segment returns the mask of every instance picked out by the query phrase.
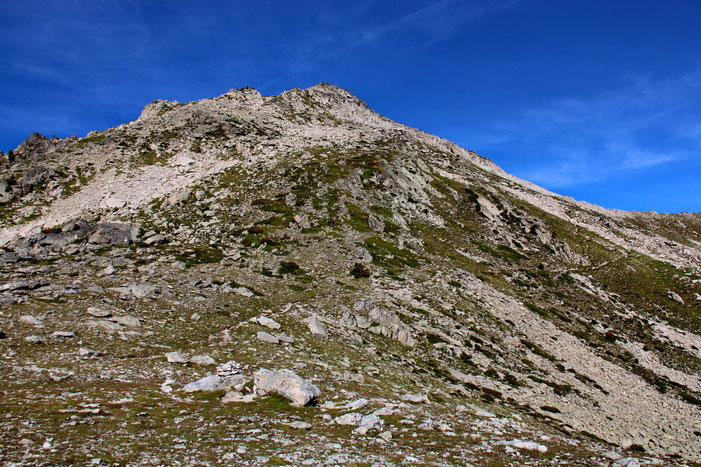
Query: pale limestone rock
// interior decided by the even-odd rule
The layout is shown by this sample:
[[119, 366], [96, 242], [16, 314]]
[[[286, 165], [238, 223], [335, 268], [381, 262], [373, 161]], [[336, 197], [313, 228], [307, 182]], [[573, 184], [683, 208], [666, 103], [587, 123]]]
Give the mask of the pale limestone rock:
[[281, 328], [281, 325], [277, 322], [272, 319], [265, 316], [260, 316], [256, 318], [256, 322], [261, 325], [270, 328], [270, 329], [277, 330]]
[[320, 389], [290, 370], [271, 371], [266, 369], [260, 369], [254, 373], [254, 386], [257, 392], [265, 394], [268, 393], [276, 393], [288, 399], [296, 406], [304, 406], [314, 402], [321, 393]]
[[169, 363], [187, 363], [189, 362], [189, 358], [184, 354], [180, 352], [175, 351], [173, 352], [169, 352], [164, 355]]
[[195, 355], [197, 356], [193, 356], [190, 360], [191, 363], [199, 365], [216, 365], [216, 361], [209, 355]]
[[307, 320], [307, 324], [311, 333], [317, 337], [326, 338], [328, 337], [328, 333], [316, 314], [314, 314]]
[[268, 333], [263, 331], [259, 331], [257, 334], [257, 338], [262, 341], [265, 342], [273, 344], [277, 344], [280, 342], [278, 338]]

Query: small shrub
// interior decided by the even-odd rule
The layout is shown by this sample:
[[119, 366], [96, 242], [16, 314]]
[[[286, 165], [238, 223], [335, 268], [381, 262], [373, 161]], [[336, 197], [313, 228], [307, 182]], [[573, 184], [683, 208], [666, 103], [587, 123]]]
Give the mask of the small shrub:
[[284, 261], [280, 263], [279, 274], [295, 274], [301, 272], [300, 266], [296, 262], [292, 261]]
[[201, 142], [199, 139], [195, 139], [191, 144], [190, 149], [191, 152], [196, 153], [201, 153]]
[[53, 226], [51, 227], [43, 227], [41, 228], [41, 232], [44, 234], [52, 234], [59, 233], [61, 230], [60, 226]]
[[358, 278], [365, 278], [370, 277], [370, 272], [369, 270], [364, 264], [360, 263], [355, 263], [350, 273], [353, 277]]

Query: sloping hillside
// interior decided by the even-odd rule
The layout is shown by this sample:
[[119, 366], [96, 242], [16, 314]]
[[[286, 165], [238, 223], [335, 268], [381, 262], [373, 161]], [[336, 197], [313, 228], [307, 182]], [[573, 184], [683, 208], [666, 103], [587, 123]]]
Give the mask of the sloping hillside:
[[[51, 139], [35, 134], [4, 158], [0, 170], [0, 354], [2, 358], [0, 459], [28, 463], [82, 463], [97, 457], [106, 463], [315, 464], [322, 462], [390, 465], [394, 463], [509, 465], [627, 465], [655, 458], [665, 463], [701, 462], [701, 215], [641, 213], [608, 210], [560, 196], [505, 173], [492, 162], [444, 140], [383, 118], [346, 90], [323, 84], [266, 97], [249, 87], [193, 103], [153, 101], [136, 121], [80, 138]], [[296, 407], [264, 387], [259, 369], [290, 370], [321, 390], [308, 407]], [[209, 390], [188, 390], [186, 384], [219, 372], [221, 381]]]

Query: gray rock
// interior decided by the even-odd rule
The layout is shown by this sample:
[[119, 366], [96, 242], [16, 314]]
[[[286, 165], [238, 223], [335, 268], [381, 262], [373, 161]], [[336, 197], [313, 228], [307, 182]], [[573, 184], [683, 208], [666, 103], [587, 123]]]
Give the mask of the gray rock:
[[114, 266], [110, 264], [111, 265], [106, 266], [98, 275], [99, 277], [110, 276], [108, 275], [113, 275], [116, 271]]
[[617, 460], [622, 458], [623, 457], [621, 453], [613, 450], [605, 451], [602, 455], [612, 460]]
[[364, 248], [360, 246], [358, 246], [356, 250], [357, 250], [359, 257], [360, 255], [360, 260], [365, 263], [370, 263], [373, 259], [372, 255], [369, 252], [369, 251]]
[[371, 325], [372, 323], [365, 317], [361, 315], [356, 315], [355, 318], [356, 324], [359, 328], [364, 329], [368, 329]]
[[496, 444], [500, 445], [511, 446], [515, 448], [530, 451], [536, 451], [542, 453], [547, 452], [547, 447], [541, 444], [529, 441], [523, 441], [519, 439], [513, 439], [515, 440], [503, 441], [498, 441]]
[[387, 406], [386, 406], [376, 410], [372, 413], [373, 415], [382, 416], [389, 416], [394, 415], [400, 412], [398, 409]]
[[6, 175], [0, 176], [0, 205], [8, 203], [14, 199], [14, 195], [12, 192], [11, 187], [13, 180], [13, 178], [10, 174]]
[[135, 243], [138, 238], [140, 230], [140, 225], [132, 224], [106, 223], [96, 224], [93, 231], [88, 238], [88, 242], [92, 244], [103, 245], [129, 245]]
[[625, 458], [621, 458], [617, 460], [613, 463], [613, 466], [628, 467], [639, 467], [643, 465], [639, 459], [631, 457], [627, 457]]
[[377, 216], [373, 213], [371, 212], [368, 217], [368, 225], [373, 231], [381, 233], [385, 230], [385, 223]]
[[19, 319], [20, 322], [31, 325], [39, 327], [43, 326], [44, 322], [40, 320], [32, 315], [21, 315]]
[[110, 312], [106, 310], [94, 307], [90, 307], [87, 309], [87, 313], [92, 316], [99, 318], [106, 318], [112, 316], [111, 312]]
[[188, 199], [192, 192], [192, 189], [188, 188], [172, 194], [166, 199], [166, 204], [171, 205], [180, 204], [178, 203], [183, 203]]
[[358, 410], [368, 405], [369, 401], [365, 398], [361, 398], [347, 404], [346, 404], [344, 408], [350, 410]]
[[34, 344], [42, 344], [44, 339], [39, 336], [35, 335], [29, 335], [31, 336], [26, 336], [24, 340], [29, 343]]
[[295, 338], [284, 333], [279, 333], [274, 336], [281, 342], [284, 343], [290, 343], [290, 344], [295, 342]]
[[155, 246], [163, 244], [167, 242], [167, 238], [163, 235], [161, 234], [157, 234], [149, 237], [144, 240], [143, 243], [150, 246]]
[[313, 314], [307, 321], [307, 324], [311, 333], [318, 337], [327, 338], [328, 334], [324, 326], [319, 320], [317, 315]]
[[429, 400], [427, 396], [423, 394], [406, 394], [401, 397], [403, 401], [417, 404], [424, 403], [428, 404]]
[[164, 355], [169, 363], [188, 363], [189, 361], [188, 357], [184, 354], [180, 352], [175, 351], [173, 352], [169, 352]]
[[254, 386], [257, 392], [265, 394], [274, 393], [278, 394], [290, 400], [294, 406], [305, 406], [314, 402], [321, 393], [320, 389], [306, 380], [289, 370], [272, 371], [265, 369], [260, 369], [254, 373]]
[[252, 402], [255, 398], [255, 394], [250, 393], [248, 394], [244, 394], [239, 391], [229, 391], [222, 397], [221, 402], [224, 403], [238, 403], [236, 402], [248, 403]]
[[98, 351], [81, 347], [78, 351], [79, 356], [84, 357], [96, 357], [101, 355], [102, 354]]
[[408, 346], [414, 346], [416, 342], [412, 335], [411, 328], [404, 324], [393, 311], [373, 306], [369, 312], [369, 318], [380, 326], [369, 327], [369, 330], [377, 334], [386, 335], [395, 339]]
[[261, 325], [269, 328], [275, 330], [281, 329], [281, 325], [275, 321], [267, 317], [263, 316], [260, 316], [255, 319], [257, 323]]
[[0, 306], [8, 306], [19, 302], [19, 301], [16, 297], [10, 296], [0, 296]]
[[274, 344], [278, 344], [280, 342], [278, 338], [268, 333], [263, 331], [259, 331], [257, 334], [257, 338], [262, 341], [265, 342]]
[[482, 196], [478, 195], [476, 200], [478, 205], [478, 210], [483, 216], [492, 221], [497, 221], [500, 215], [501, 215], [501, 211], [493, 203]]
[[255, 293], [253, 292], [249, 289], [245, 287], [236, 287], [232, 289], [233, 292], [239, 295], [250, 298], [255, 296]]
[[419, 424], [417, 428], [421, 430], [428, 431], [433, 430], [434, 428], [434, 422], [432, 419], [428, 418], [429, 419], [425, 419], [423, 423]]
[[667, 291], [667, 294], [669, 298], [679, 303], [684, 304], [684, 301], [676, 292], [672, 291]]
[[308, 219], [308, 217], [304, 214], [298, 214], [294, 216], [294, 222], [298, 224], [300, 228], [304, 229], [308, 229], [311, 228], [311, 224]]
[[147, 283], [133, 283], [128, 286], [128, 293], [129, 293], [136, 298], [140, 299], [155, 296], [160, 293], [160, 287]]
[[124, 329], [124, 326], [118, 323], [104, 319], [97, 320], [89, 320], [84, 323], [87, 325], [93, 327], [97, 327], [112, 331], [115, 331]]
[[0, 290], [5, 291], [28, 290], [33, 290], [50, 285], [50, 283], [48, 280], [40, 279], [35, 279], [27, 281], [18, 281], [4, 284], [0, 286]]
[[75, 332], [73, 331], [55, 331], [50, 335], [54, 338], [64, 339], [73, 338], [75, 337]]
[[109, 320], [127, 327], [138, 327], [142, 324], [139, 319], [133, 316], [129, 315], [124, 315], [122, 316], [114, 317]]
[[401, 343], [407, 346], [412, 347], [417, 343], [413, 337], [412, 332], [407, 328], [405, 327], [398, 330], [396, 334], [396, 339]]
[[333, 423], [341, 425], [360, 425], [363, 417], [362, 414], [356, 412], [352, 412], [337, 417], [332, 420]]
[[241, 364], [235, 361], [229, 361], [222, 364], [217, 367], [217, 375], [224, 377], [232, 376], [242, 374], [242, 368]]
[[209, 375], [197, 381], [188, 384], [183, 387], [184, 392], [212, 391], [223, 390], [229, 390], [236, 382], [235, 377], [223, 377], [216, 375]]
[[193, 356], [190, 360], [191, 363], [201, 365], [216, 365], [216, 362], [211, 356], [207, 355], [195, 355], [197, 356]]
[[297, 421], [287, 424], [292, 428], [303, 430], [307, 430], [311, 428], [313, 426], [309, 423], [300, 421]]
[[372, 430], [381, 430], [384, 426], [384, 421], [376, 415], [373, 414], [362, 417], [359, 424], [360, 425], [358, 429], [354, 430], [356, 432], [363, 435]]

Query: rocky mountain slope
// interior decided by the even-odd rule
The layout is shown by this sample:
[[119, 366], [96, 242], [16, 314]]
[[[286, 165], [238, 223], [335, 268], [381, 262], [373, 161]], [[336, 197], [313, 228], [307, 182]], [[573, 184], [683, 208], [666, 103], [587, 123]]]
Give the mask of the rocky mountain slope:
[[218, 464], [481, 465], [690, 465], [701, 461], [701, 215], [618, 212], [559, 196], [508, 174], [486, 159], [444, 140], [381, 117], [352, 94], [326, 83], [266, 97], [249, 87], [191, 103], [155, 101], [135, 121], [81, 138], [51, 139], [35, 134], [1, 159], [0, 172], [0, 460], [25, 464]]

